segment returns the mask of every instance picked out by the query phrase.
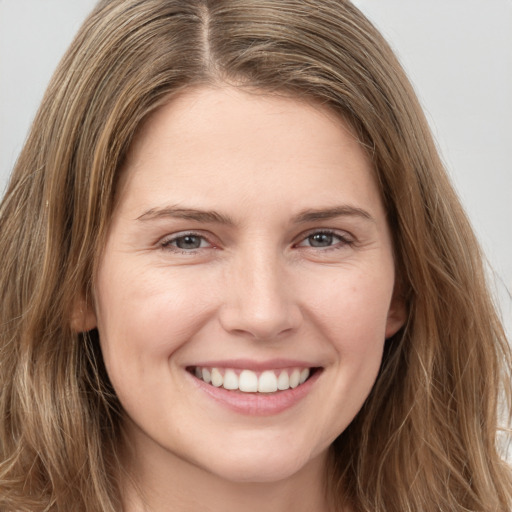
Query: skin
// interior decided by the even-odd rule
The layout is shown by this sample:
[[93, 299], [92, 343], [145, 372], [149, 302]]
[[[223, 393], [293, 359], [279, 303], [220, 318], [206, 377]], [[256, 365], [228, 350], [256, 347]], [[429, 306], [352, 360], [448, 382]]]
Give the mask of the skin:
[[[122, 174], [117, 204], [95, 282], [95, 299], [81, 328], [98, 327], [107, 371], [125, 411], [125, 439], [123, 455], [130, 479], [124, 480], [125, 510], [294, 511], [326, 510], [323, 472], [329, 445], [344, 430], [362, 406], [377, 376], [385, 341], [404, 324], [404, 307], [394, 296], [395, 275], [391, 239], [386, 217], [368, 158], [346, 125], [322, 107], [293, 99], [227, 87], [191, 89], [158, 110], [146, 122], [135, 139]], [[278, 414], [257, 415], [236, 412], [212, 399], [185, 368], [207, 361], [236, 359], [259, 362], [291, 358], [321, 369], [305, 397]], [[217, 216], [177, 215], [175, 209], [215, 211]], [[183, 248], [185, 235], [192, 232], [198, 249]]]

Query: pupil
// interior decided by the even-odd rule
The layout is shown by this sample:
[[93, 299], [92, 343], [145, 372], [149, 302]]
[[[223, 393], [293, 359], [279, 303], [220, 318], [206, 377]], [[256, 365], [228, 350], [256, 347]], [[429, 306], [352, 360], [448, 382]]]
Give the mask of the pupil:
[[309, 237], [309, 239], [311, 246], [316, 247], [326, 247], [332, 245], [333, 237], [331, 234], [325, 233], [318, 233]]
[[178, 248], [183, 249], [195, 249], [199, 248], [201, 244], [201, 240], [200, 237], [193, 235], [188, 235], [179, 238], [176, 240], [176, 244]]

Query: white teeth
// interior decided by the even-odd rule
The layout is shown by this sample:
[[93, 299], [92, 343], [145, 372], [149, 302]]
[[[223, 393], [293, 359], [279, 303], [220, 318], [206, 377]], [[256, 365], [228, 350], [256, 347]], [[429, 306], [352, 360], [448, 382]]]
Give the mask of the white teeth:
[[263, 393], [271, 393], [295, 388], [305, 382], [310, 375], [310, 368], [298, 369], [300, 368], [277, 370], [267, 370], [258, 375], [257, 373], [251, 370], [242, 370], [239, 374], [233, 369], [205, 368], [195, 367], [193, 372], [195, 376], [203, 381], [216, 387], [222, 387], [227, 390], [240, 390], [241, 392], [252, 393], [256, 392]]
[[216, 368], [212, 368], [211, 375], [211, 384], [216, 387], [219, 387], [223, 385], [223, 377], [219, 370]]
[[211, 374], [209, 370], [205, 368], [203, 369], [202, 370], [202, 380], [207, 383], [209, 384], [211, 381]]
[[289, 376], [287, 372], [283, 370], [281, 372], [277, 381], [277, 388], [280, 390], [285, 390], [289, 389], [290, 385], [289, 384]]
[[240, 373], [239, 382], [239, 390], [245, 392], [258, 392], [258, 378], [256, 373], [252, 371], [248, 370], [244, 370]]
[[269, 393], [277, 391], [277, 379], [275, 373], [272, 371], [265, 371], [259, 376], [258, 387], [258, 391], [264, 393]]
[[299, 385], [300, 384], [302, 384], [306, 381], [310, 374], [310, 372], [309, 368], [304, 368], [300, 373]]
[[239, 381], [238, 377], [234, 371], [230, 369], [229, 369], [225, 371], [223, 387], [228, 390], [235, 390], [239, 389]]
[[300, 379], [300, 372], [298, 369], [294, 369], [290, 376], [289, 381], [290, 386], [291, 388], [295, 388], [299, 385]]

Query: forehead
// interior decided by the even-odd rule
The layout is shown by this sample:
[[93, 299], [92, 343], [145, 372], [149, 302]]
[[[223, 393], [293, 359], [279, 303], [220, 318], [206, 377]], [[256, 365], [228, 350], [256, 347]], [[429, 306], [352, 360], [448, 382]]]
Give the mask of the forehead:
[[192, 89], [179, 95], [153, 113], [140, 129], [130, 149], [123, 171], [121, 186], [121, 197], [128, 194], [139, 202], [150, 201], [163, 203], [192, 198], [210, 203], [217, 203], [225, 197], [231, 199], [231, 205], [236, 204], [235, 198], [249, 199], [264, 206], [267, 200], [279, 201], [288, 198], [304, 198], [311, 191], [318, 201], [339, 203], [345, 195], [352, 195], [352, 199], [368, 203], [379, 203], [371, 162], [348, 124], [328, 109], [317, 104], [258, 91], [246, 92], [233, 87], [203, 88]]

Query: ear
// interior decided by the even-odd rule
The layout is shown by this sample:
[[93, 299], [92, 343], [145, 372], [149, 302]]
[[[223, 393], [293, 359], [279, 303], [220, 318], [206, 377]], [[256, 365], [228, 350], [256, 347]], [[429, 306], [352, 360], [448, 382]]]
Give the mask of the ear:
[[388, 313], [386, 325], [385, 338], [388, 339], [398, 332], [405, 324], [407, 317], [407, 313], [405, 301], [399, 289], [395, 288]]
[[70, 323], [71, 323], [71, 328], [77, 333], [90, 331], [97, 326], [97, 321], [94, 309], [90, 303], [83, 297], [79, 297], [73, 304]]

